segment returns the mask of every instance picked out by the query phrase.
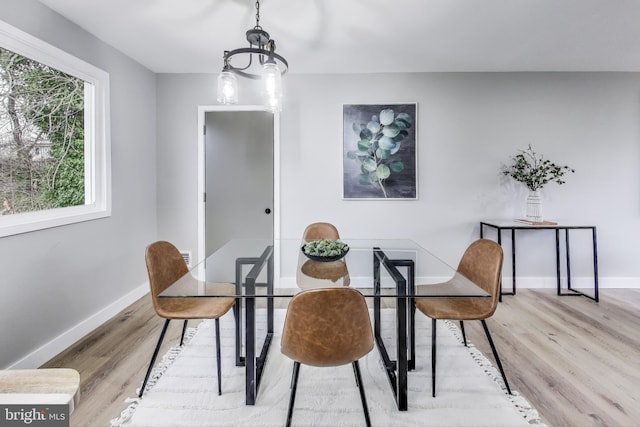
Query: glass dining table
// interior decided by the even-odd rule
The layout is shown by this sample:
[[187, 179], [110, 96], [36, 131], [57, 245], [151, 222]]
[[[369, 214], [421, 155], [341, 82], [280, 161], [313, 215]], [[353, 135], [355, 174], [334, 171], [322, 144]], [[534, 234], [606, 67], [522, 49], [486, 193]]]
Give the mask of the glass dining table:
[[[359, 290], [370, 303], [373, 312], [374, 338], [386, 371], [392, 393], [398, 409], [404, 411], [408, 408], [407, 381], [408, 372], [415, 368], [415, 347], [414, 338], [415, 312], [414, 297], [489, 297], [486, 292], [428, 250], [409, 239], [340, 239], [350, 247], [345, 256], [339, 260], [321, 261], [311, 259], [303, 253], [304, 240], [296, 239], [236, 239], [230, 241], [207, 257], [159, 295], [161, 298], [194, 297], [212, 298], [221, 297], [234, 297], [236, 366], [245, 366], [246, 405], [255, 405], [265, 364], [274, 334], [274, 302], [283, 307], [291, 297], [304, 290], [325, 287], [350, 286]], [[381, 310], [389, 308], [395, 310], [395, 325], [391, 335], [395, 337], [393, 345], [385, 344], [382, 333]], [[235, 283], [235, 292], [222, 291], [222, 284]], [[257, 322], [266, 322], [263, 335], [257, 337]], [[266, 314], [259, 316], [258, 306], [266, 308]], [[389, 354], [387, 347], [396, 349], [394, 355]]]

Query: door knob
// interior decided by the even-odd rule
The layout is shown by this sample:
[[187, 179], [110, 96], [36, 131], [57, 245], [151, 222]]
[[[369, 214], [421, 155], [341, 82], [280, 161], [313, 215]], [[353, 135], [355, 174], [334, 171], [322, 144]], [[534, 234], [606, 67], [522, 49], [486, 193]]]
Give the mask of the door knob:
[[269, 215], [271, 213], [271, 209], [270, 208], [266, 208], [265, 210], [265, 214]]

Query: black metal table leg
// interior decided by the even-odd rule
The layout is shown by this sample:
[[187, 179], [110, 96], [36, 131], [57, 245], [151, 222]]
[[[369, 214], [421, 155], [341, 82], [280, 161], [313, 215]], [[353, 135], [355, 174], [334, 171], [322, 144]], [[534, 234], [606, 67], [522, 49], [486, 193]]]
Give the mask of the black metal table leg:
[[565, 235], [565, 254], [566, 264], [567, 284], [567, 288], [572, 291], [571, 276], [570, 251], [569, 230], [570, 229], [564, 229]]
[[[244, 283], [245, 289], [245, 359], [244, 357], [246, 405], [255, 405], [257, 395], [264, 366], [273, 335], [273, 246], [268, 246], [259, 258], [237, 258], [236, 263], [236, 288], [239, 282], [242, 286], [242, 265], [253, 264], [253, 267], [247, 275]], [[266, 263], [268, 275], [267, 285], [268, 289], [267, 304], [267, 332], [260, 355], [256, 358], [256, 280]], [[236, 330], [236, 338], [242, 335]], [[236, 341], [236, 350], [238, 355], [238, 344]], [[239, 320], [242, 317], [238, 315]]]
[[[255, 297], [249, 296], [245, 298], [245, 314], [246, 318], [245, 327], [245, 351], [246, 355], [245, 360], [245, 379], [246, 401], [246, 405], [254, 405], [257, 392], [255, 345], [255, 331], [256, 327], [255, 316]], [[255, 295], [255, 280], [249, 279], [245, 283], [247, 295]]]
[[263, 342], [262, 350], [256, 361], [256, 390], [259, 389], [262, 374], [266, 361], [271, 342], [273, 338], [274, 330], [274, 284], [273, 279], [274, 275], [273, 262], [273, 256], [269, 256], [267, 263], [267, 310], [267, 329], [264, 344]]
[[[562, 293], [560, 281], [560, 272], [558, 266], [558, 296], [583, 296], [599, 303], [597, 255], [596, 228], [589, 226], [583, 226], [581, 227], [562, 227], [565, 231], [566, 266], [567, 274], [567, 292]], [[572, 287], [571, 278], [570, 253], [569, 229], [591, 229], [592, 233], [592, 251], [593, 261], [594, 283], [594, 294], [590, 295]], [[559, 245], [559, 238], [557, 235], [557, 245]], [[557, 257], [559, 264], [559, 253]], [[558, 230], [555, 231], [558, 235]]]
[[502, 295], [516, 295], [516, 291], [517, 287], [516, 283], [517, 279], [516, 268], [516, 247], [515, 228], [507, 227], [503, 227], [490, 223], [480, 222], [480, 238], [484, 238], [484, 226], [496, 229], [496, 240], [499, 245], [502, 246], [502, 234], [503, 230], [511, 230], [511, 254], [512, 284], [511, 291], [505, 291], [504, 292], [502, 278], [500, 282], [498, 298], [500, 303], [502, 300]]
[[[390, 260], [383, 251], [378, 248], [374, 248], [373, 257], [374, 297], [374, 337], [386, 370], [390, 385], [394, 394], [398, 410], [406, 411], [408, 407], [407, 375], [411, 364], [415, 364], [414, 352], [409, 359], [407, 352], [408, 335], [413, 348], [414, 336], [414, 326], [408, 318], [411, 314], [413, 300], [409, 301], [407, 294], [407, 281], [412, 293], [414, 286], [414, 260]], [[396, 361], [391, 360], [381, 335], [380, 302], [381, 293], [380, 284], [380, 268], [381, 264], [388, 271], [396, 284], [397, 295], [396, 300]], [[408, 267], [409, 281], [398, 271], [397, 266], [403, 266]], [[407, 323], [409, 323], [409, 330], [407, 330]], [[409, 351], [415, 352], [415, 349]]]
[[[235, 333], [236, 337], [235, 344], [236, 366], [245, 366], [245, 359], [242, 355], [242, 318], [241, 314], [243, 302], [243, 298], [237, 297], [233, 309], [235, 321]], [[251, 257], [253, 258], [244, 257], [242, 258], [237, 258], [236, 261], [235, 277], [236, 295], [242, 295], [244, 283], [243, 282], [242, 268], [246, 265], [255, 265], [259, 260], [259, 258]]]
[[[497, 229], [497, 243], [502, 246], [502, 230], [511, 230], [512, 246], [512, 279], [513, 281], [512, 292], [504, 292], [502, 288], [502, 282], [500, 285], [499, 301], [502, 301], [502, 295], [515, 295], [517, 289], [516, 282], [517, 278], [516, 269], [516, 230], [555, 230], [556, 268], [557, 296], [584, 296], [597, 302], [599, 301], [598, 277], [597, 254], [596, 227], [592, 226], [546, 224], [524, 225], [513, 224], [513, 225], [480, 221], [480, 237], [483, 238], [484, 234], [484, 227], [491, 227]], [[594, 296], [585, 293], [573, 287], [571, 275], [570, 249], [570, 231], [576, 229], [590, 229], [592, 232], [593, 248]], [[567, 280], [567, 292], [562, 292], [562, 273], [560, 249], [560, 233], [561, 229], [565, 231], [564, 242], [565, 248]]]
[[515, 295], [516, 293], [516, 276], [517, 278], [516, 269], [516, 239], [515, 232], [516, 234], [516, 229], [512, 229], [511, 231], [512, 247], [512, 292], [508, 293], [505, 294], [510, 295]]
[[597, 303], [599, 300], [599, 294], [598, 273], [597, 250], [596, 228], [594, 226], [592, 229], [592, 239], [593, 247], [592, 245], [593, 255], [593, 259], [594, 281], [594, 299]]
[[560, 259], [559, 238], [559, 229], [555, 230], [556, 253], [556, 263], [557, 285], [557, 294], [561, 296], [561, 272]]

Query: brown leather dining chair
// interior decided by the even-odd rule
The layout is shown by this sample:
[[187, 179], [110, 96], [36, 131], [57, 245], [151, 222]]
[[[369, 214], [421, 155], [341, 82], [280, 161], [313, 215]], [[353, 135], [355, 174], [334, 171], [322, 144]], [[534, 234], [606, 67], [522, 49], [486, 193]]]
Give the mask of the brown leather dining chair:
[[[301, 253], [299, 256], [299, 266], [296, 275], [298, 285], [304, 290], [306, 286], [305, 283], [310, 279], [330, 280], [334, 284], [338, 282], [345, 286], [349, 286], [350, 282], [350, 278], [348, 269], [344, 259], [331, 262], [319, 262], [311, 260], [307, 260]], [[303, 233], [303, 240], [306, 242], [323, 239], [339, 240], [340, 238], [338, 230], [333, 224], [325, 222], [315, 222], [307, 226]]]
[[373, 350], [373, 334], [368, 310], [364, 296], [357, 290], [347, 287], [335, 287], [333, 288], [310, 289], [301, 292], [292, 298], [286, 313], [281, 342], [281, 350], [283, 354], [294, 360], [290, 397], [286, 425], [290, 427], [294, 406], [299, 372], [301, 364], [320, 367], [333, 367], [348, 364], [352, 364], [361, 399], [367, 427], [371, 425], [358, 360]]
[[[141, 398], [145, 388], [162, 343], [169, 324], [172, 319], [184, 320], [180, 343], [182, 347], [188, 319], [215, 319], [218, 394], [221, 394], [220, 337], [219, 318], [228, 312], [235, 302], [235, 297], [214, 297], [210, 298], [198, 297], [183, 297], [159, 298], [159, 294], [189, 271], [183, 257], [174, 245], [165, 241], [158, 241], [149, 245], [146, 249], [145, 257], [151, 291], [150, 293], [156, 314], [161, 317], [166, 319], [139, 393]], [[217, 291], [223, 295], [235, 295], [235, 285], [227, 283], [217, 285]]]
[[308, 225], [305, 229], [303, 233], [303, 240], [308, 241], [323, 239], [337, 240], [340, 238], [339, 233], [337, 229], [333, 224], [325, 222], [317, 222]]
[[[451, 297], [415, 298], [415, 307], [427, 316], [432, 319], [432, 394], [435, 398], [436, 390], [436, 319], [459, 320], [465, 346], [467, 345], [463, 320], [480, 320], [509, 395], [511, 391], [495, 346], [485, 320], [491, 317], [497, 308], [500, 289], [500, 283], [502, 271], [503, 253], [501, 246], [492, 240], [480, 239], [472, 243], [465, 251], [458, 265], [457, 273], [469, 279], [488, 293], [491, 297]], [[416, 294], [421, 294], [420, 288], [431, 285], [418, 285], [416, 289]]]

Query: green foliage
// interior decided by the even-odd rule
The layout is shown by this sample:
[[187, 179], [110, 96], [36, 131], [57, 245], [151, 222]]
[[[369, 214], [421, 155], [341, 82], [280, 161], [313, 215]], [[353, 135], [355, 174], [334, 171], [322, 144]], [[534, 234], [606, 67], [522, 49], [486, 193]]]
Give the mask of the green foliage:
[[60, 159], [64, 159], [64, 161], [58, 162], [58, 169], [50, 169], [48, 177], [50, 181], [47, 190], [42, 197], [53, 207], [62, 207], [82, 205], [85, 201], [84, 174], [84, 139], [74, 139], [68, 148], [62, 145], [56, 145], [52, 147], [52, 157]]
[[347, 158], [361, 162], [361, 173], [359, 177], [359, 183], [363, 185], [379, 185], [385, 198], [387, 196], [383, 182], [394, 173], [398, 173], [404, 169], [403, 161], [391, 158], [401, 149], [401, 143], [409, 134], [408, 130], [413, 124], [413, 119], [409, 114], [403, 113], [395, 114], [392, 109], [383, 109], [378, 116], [374, 115], [368, 123], [353, 123], [352, 128], [359, 138], [357, 145], [357, 150], [347, 152]]
[[45, 190], [41, 196], [46, 204], [52, 207], [62, 207], [80, 205], [84, 203], [84, 125], [83, 120], [84, 96], [84, 82], [48, 67], [39, 67], [25, 73], [25, 81], [34, 98], [25, 114], [47, 137], [51, 144], [49, 154], [51, 158], [46, 173]]
[[521, 152], [512, 158], [512, 164], [509, 166], [504, 166], [502, 172], [504, 175], [509, 176], [515, 180], [524, 184], [529, 190], [534, 191], [541, 189], [548, 183], [552, 181], [560, 185], [566, 182], [561, 178], [568, 172], [574, 173], [576, 171], [568, 166], [559, 166], [535, 152], [529, 144], [528, 150], [518, 150]]
[[318, 239], [305, 244], [303, 249], [305, 254], [313, 256], [337, 256], [341, 255], [345, 253], [349, 250], [349, 246], [342, 242], [334, 240], [328, 239]]

